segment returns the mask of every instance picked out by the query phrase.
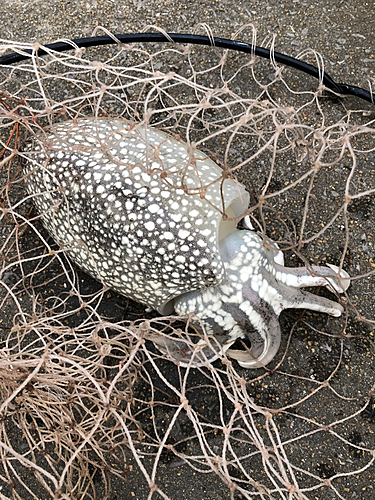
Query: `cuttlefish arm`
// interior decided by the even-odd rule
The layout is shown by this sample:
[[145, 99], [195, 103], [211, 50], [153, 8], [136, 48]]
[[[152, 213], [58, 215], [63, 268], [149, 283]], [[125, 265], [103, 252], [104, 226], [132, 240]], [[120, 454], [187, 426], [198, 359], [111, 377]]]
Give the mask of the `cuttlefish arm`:
[[350, 284], [350, 276], [346, 271], [342, 270], [339, 273], [339, 269], [336, 265], [328, 264], [326, 265], [330, 267], [320, 266], [311, 266], [309, 269], [305, 267], [291, 268], [281, 265], [274, 261], [273, 265], [276, 275], [276, 280], [283, 283], [287, 286], [299, 288], [305, 287], [322, 286], [340, 293], [346, 292]]
[[[329, 314], [336, 317], [342, 315], [343, 309], [341, 305], [329, 299], [301, 290], [302, 287], [324, 286], [333, 291], [343, 293], [349, 286], [349, 275], [335, 266], [325, 267], [324, 266], [292, 268], [285, 267], [282, 253], [274, 242], [271, 246], [252, 231], [244, 230], [228, 235], [220, 247], [221, 254], [225, 268], [225, 277], [219, 285], [190, 292], [176, 299], [174, 303], [175, 311], [181, 316], [193, 313], [192, 326], [204, 326], [203, 334], [195, 347], [179, 341], [163, 339], [158, 346], [161, 351], [173, 353], [183, 366], [190, 364], [194, 356], [194, 362], [203, 363], [207, 360], [213, 361], [225, 353], [237, 361], [243, 368], [256, 368], [267, 365], [275, 356], [280, 346], [281, 332], [278, 317], [283, 310], [289, 308], [304, 308]], [[251, 343], [251, 349], [241, 351], [230, 348], [238, 338], [248, 337]], [[205, 334], [216, 340], [207, 342]]]

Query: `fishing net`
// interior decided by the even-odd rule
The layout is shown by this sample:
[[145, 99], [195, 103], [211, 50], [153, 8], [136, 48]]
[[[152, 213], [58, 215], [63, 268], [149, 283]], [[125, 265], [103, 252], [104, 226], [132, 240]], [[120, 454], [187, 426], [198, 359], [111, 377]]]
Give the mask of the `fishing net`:
[[[206, 498], [289, 499], [374, 498], [375, 410], [374, 388], [375, 260], [374, 235], [375, 180], [374, 106], [354, 98], [341, 98], [310, 77], [278, 64], [273, 57], [265, 61], [253, 54], [188, 44], [162, 43], [118, 44], [81, 49], [72, 42], [70, 51], [62, 53], [47, 48], [44, 56], [37, 52], [40, 45], [1, 41], [0, 52], [26, 54], [28, 58], [13, 65], [0, 65], [1, 197], [0, 348], [0, 497], [5, 499], [176, 498]], [[282, 341], [278, 355], [265, 369], [246, 370], [225, 356], [204, 366], [184, 368], [158, 351], [148, 339], [153, 336], [180, 337], [189, 327], [174, 316], [163, 318], [107, 288], [75, 267], [42, 226], [31, 195], [26, 194], [22, 167], [29, 158], [24, 146], [32, 138], [47, 147], [48, 133], [59, 122], [93, 116], [122, 118], [156, 127], [187, 143], [192, 156], [197, 149], [209, 155], [224, 170], [217, 183], [230, 176], [244, 184], [251, 195], [250, 208], [244, 207], [258, 233], [277, 242], [290, 266], [335, 264], [351, 275], [351, 286], [341, 298], [325, 290], [313, 291], [338, 301], [346, 308], [340, 319], [306, 311], [289, 310], [281, 315]], [[298, 57], [324, 70], [320, 56], [308, 50]], [[162, 164], [160, 174], [173, 186], [173, 172]], [[202, 185], [188, 194], [202, 198], [208, 186]], [[250, 39], [254, 34], [244, 31], [240, 38]], [[214, 210], [225, 212], [225, 200]]]

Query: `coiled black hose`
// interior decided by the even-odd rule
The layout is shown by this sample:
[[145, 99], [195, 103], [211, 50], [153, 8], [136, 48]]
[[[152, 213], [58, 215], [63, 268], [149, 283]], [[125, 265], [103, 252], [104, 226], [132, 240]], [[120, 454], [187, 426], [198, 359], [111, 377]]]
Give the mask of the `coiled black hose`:
[[[117, 40], [122, 43], [135, 43], [139, 42], [154, 43], [166, 42], [185, 43], [200, 45], [214, 46], [246, 53], [251, 53], [263, 58], [270, 59], [271, 55], [275, 61], [283, 65], [291, 67], [310, 75], [319, 80], [323, 83], [325, 87], [340, 95], [349, 95], [354, 96], [371, 103], [375, 103], [375, 95], [359, 87], [349, 85], [345, 83], [337, 83], [326, 73], [314, 66], [292, 57], [276, 52], [272, 52], [268, 49], [237, 41], [221, 38], [197, 35], [169, 33], [165, 35], [161, 33], [137, 33], [133, 34], [118, 34], [113, 37], [108, 36], [90, 37], [71, 40], [78, 48], [115, 44]], [[31, 54], [32, 50], [24, 50], [22, 54], [17, 53], [13, 53], [0, 57], [0, 65], [10, 65], [27, 59]], [[44, 46], [48, 49], [61, 52], [73, 49], [72, 45], [65, 42], [57, 42]], [[48, 52], [42, 48], [37, 51], [38, 56], [44, 55]]]

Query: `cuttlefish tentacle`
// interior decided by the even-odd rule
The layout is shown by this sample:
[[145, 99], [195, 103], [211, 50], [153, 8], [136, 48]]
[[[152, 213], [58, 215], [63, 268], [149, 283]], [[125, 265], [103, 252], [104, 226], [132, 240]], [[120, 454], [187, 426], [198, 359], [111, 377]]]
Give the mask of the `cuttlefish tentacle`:
[[287, 286], [299, 288], [303, 287], [322, 286], [332, 290], [332, 288], [339, 293], [346, 291], [350, 284], [350, 278], [348, 273], [342, 269], [339, 275], [339, 268], [331, 264], [326, 265], [330, 267], [320, 266], [312, 266], [309, 269], [305, 267], [293, 268], [285, 267], [279, 264], [274, 261], [273, 266], [277, 281], [284, 283]]
[[321, 312], [337, 317], [341, 315], [343, 311], [343, 307], [337, 303], [324, 297], [318, 296], [306, 291], [286, 285], [282, 283], [277, 283], [277, 289], [280, 294], [279, 303], [276, 309], [281, 311], [288, 308], [305, 309]]

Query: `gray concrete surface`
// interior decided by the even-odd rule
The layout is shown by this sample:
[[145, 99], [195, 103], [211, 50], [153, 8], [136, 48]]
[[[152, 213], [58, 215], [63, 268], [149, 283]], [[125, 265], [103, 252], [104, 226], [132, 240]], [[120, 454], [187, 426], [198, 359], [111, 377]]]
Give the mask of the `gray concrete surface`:
[[[144, 30], [147, 25], [155, 25], [172, 32], [192, 32], [199, 23], [208, 23], [215, 36], [232, 37], [237, 30], [246, 24], [253, 23], [258, 31], [258, 44], [276, 34], [276, 50], [295, 56], [301, 51], [310, 48], [319, 52], [323, 55], [327, 71], [337, 81], [344, 81], [353, 85], [366, 86], [367, 77], [374, 77], [375, 65], [375, 38], [374, 33], [375, 15], [373, 2], [360, 2], [355, 0], [311, 1], [289, 0], [281, 3], [274, 0], [243, 1], [223, 0], [196, 0], [174, 1], [134, 0], [130, 1], [110, 0], [63, 1], [59, 0], [2, 0], [0, 7], [0, 38], [48, 43], [60, 38], [76, 38], [90, 36], [97, 26], [102, 26], [116, 33], [136, 32]], [[167, 490], [173, 499], [190, 500], [194, 498], [203, 500], [228, 498], [217, 478], [209, 476], [205, 478], [194, 476], [190, 469], [185, 469], [185, 475], [175, 475], [175, 469], [170, 468], [163, 477]], [[112, 500], [142, 499], [147, 498], [148, 489], [143, 490], [142, 481], [135, 480], [127, 487], [114, 483]], [[349, 498], [370, 500], [372, 493], [362, 493], [353, 489]], [[247, 41], [252, 29], [248, 29], [238, 37]], [[202, 27], [200, 33], [205, 33]]]
[[95, 27], [102, 26], [116, 33], [137, 32], [149, 25], [156, 25], [166, 30], [178, 32], [191, 32], [200, 23], [208, 23], [216, 36], [231, 37], [242, 26], [251, 23], [257, 28], [259, 42], [275, 33], [277, 50], [293, 55], [308, 48], [318, 51], [323, 55], [328, 72], [355, 85], [363, 85], [368, 76], [374, 76], [375, 39], [374, 34], [374, 2], [344, 1], [305, 1], [295, 0], [282, 2], [261, 0], [257, 2], [222, 0], [188, 0], [179, 2], [173, 0], [157, 1], [135, 0], [131, 1], [93, 0], [79, 1], [39, 0], [22, 1], [4, 0], [0, 6], [0, 18], [1, 38], [29, 41], [51, 42], [59, 37], [77, 38], [90, 35]]

